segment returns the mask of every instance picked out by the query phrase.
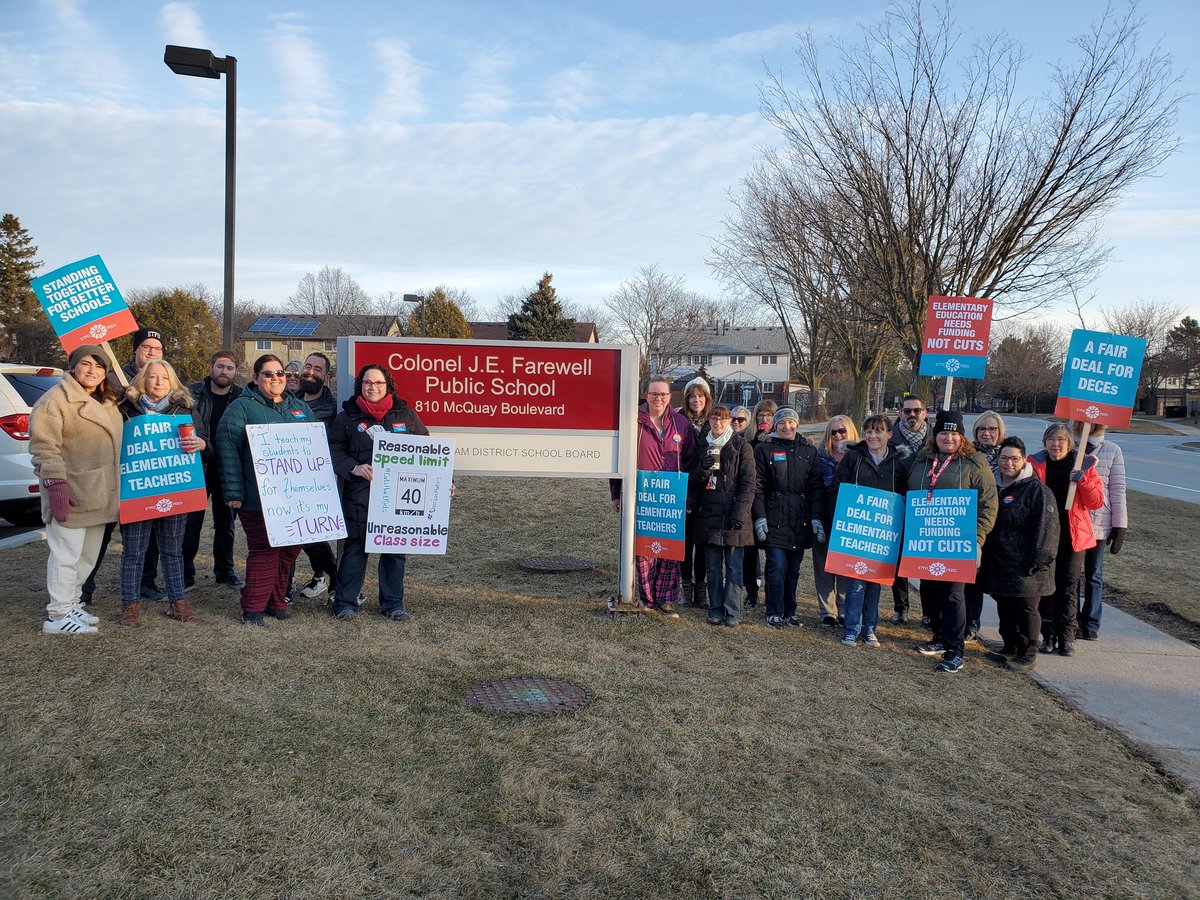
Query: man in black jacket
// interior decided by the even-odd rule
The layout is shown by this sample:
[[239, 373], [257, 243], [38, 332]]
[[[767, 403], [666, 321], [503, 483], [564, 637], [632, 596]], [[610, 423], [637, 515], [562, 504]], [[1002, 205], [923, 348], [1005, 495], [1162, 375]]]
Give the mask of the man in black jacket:
[[[242, 394], [242, 388], [234, 384], [237, 368], [236, 356], [231, 350], [221, 350], [212, 355], [210, 376], [189, 386], [202, 432], [199, 436], [207, 443], [202, 455], [206, 487], [213, 505], [213, 549], [214, 581], [240, 589], [245, 584], [235, 571], [233, 554], [235, 513], [226, 504], [222, 489], [217, 458], [213, 448], [217, 427], [228, 406]], [[183, 546], [185, 590], [195, 586], [195, 558], [198, 552], [206, 510], [199, 510], [188, 514]]]
[[[906, 393], [902, 401], [900, 414], [893, 427], [889, 446], [904, 447], [913, 454], [919, 453], [923, 448], [929, 434], [926, 404], [921, 397]], [[910, 586], [907, 578], [897, 577], [893, 583], [892, 588], [894, 611], [891, 622], [895, 624], [902, 624], [906, 622], [910, 606]], [[928, 617], [922, 616], [922, 625], [929, 625]]]
[[[339, 411], [335, 397], [325, 383], [329, 373], [330, 361], [324, 353], [315, 352], [308, 355], [302, 368], [296, 395], [308, 405], [316, 419], [325, 424], [328, 429]], [[337, 565], [334, 553], [327, 542], [322, 541], [304, 545], [303, 549], [308, 558], [312, 571], [312, 577], [300, 590], [301, 595], [309, 599], [314, 599], [322, 595], [332, 586], [336, 573]]]

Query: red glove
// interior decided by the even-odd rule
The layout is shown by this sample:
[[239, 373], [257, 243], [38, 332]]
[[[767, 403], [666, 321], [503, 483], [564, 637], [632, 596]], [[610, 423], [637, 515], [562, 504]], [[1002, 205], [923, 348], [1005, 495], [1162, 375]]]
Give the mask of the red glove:
[[53, 519], [61, 524], [65, 523], [69, 516], [69, 508], [79, 504], [66, 480], [54, 479], [43, 482], [43, 487], [49, 493], [51, 511]]

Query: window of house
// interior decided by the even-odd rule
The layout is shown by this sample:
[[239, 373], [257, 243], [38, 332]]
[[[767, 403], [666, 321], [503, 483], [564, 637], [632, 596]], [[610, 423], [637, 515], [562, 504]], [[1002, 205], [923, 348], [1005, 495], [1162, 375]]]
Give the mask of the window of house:
[[694, 366], [707, 366], [712, 364], [712, 355], [692, 355], [690, 358], [690, 364]]
[[761, 355], [761, 364], [766, 365], [773, 365], [777, 364], [778, 360], [778, 356], [773, 354], [771, 355]]
[[303, 352], [304, 348], [304, 342], [300, 340], [288, 340], [284, 342], [287, 351], [292, 354], [298, 354]]
[[330, 339], [324, 341], [324, 352], [328, 353], [336, 351], [336, 339]]
[[771, 382], [763, 382], [761, 388], [763, 394], [773, 393], [776, 389], [775, 383]]
[[272, 350], [272, 341], [270, 340], [259, 339], [256, 343], [256, 349], [261, 351], [262, 350]]
[[744, 365], [746, 362], [746, 355], [735, 355], [731, 354], [729, 358], [730, 365]]

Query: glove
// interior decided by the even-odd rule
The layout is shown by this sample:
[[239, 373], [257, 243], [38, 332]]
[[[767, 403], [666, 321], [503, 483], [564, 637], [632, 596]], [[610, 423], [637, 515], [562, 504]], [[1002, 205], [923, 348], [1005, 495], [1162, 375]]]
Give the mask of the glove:
[[822, 544], [826, 543], [827, 538], [823, 523], [819, 520], [811, 520], [811, 527], [817, 541]]
[[764, 518], [754, 520], [754, 527], [756, 538], [761, 542], [765, 542], [768, 533], [767, 520]]
[[50, 499], [50, 506], [53, 519], [61, 524], [65, 523], [69, 517], [69, 508], [78, 505], [78, 501], [66, 480], [55, 479], [50, 481], [44, 482], [44, 486], [48, 492]]
[[744, 524], [742, 520], [735, 519], [731, 522], [733, 530], [741, 530]]
[[1070, 472], [1070, 482], [1077, 484], [1083, 479], [1086, 469], [1077, 469]]
[[1113, 527], [1110, 531], [1107, 541], [1108, 547], [1108, 552], [1116, 556], [1119, 553], [1123, 545], [1127, 529], [1123, 527]]

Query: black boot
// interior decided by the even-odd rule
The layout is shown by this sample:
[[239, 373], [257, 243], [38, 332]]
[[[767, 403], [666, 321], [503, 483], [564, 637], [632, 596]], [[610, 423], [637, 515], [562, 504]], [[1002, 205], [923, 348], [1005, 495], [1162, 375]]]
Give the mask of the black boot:
[[707, 588], [705, 583], [695, 583], [694, 588], [692, 602], [697, 608], [706, 608], [708, 605]]

